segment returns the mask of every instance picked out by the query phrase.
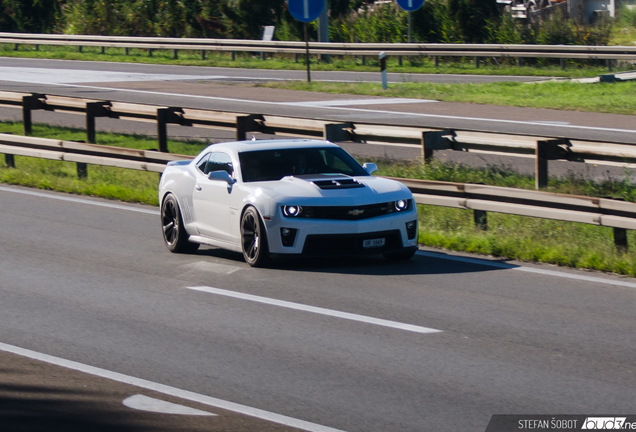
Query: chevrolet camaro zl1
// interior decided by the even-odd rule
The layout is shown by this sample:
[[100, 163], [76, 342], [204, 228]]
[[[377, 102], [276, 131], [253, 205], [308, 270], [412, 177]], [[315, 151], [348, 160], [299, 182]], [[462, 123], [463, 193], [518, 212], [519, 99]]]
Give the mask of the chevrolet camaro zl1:
[[159, 188], [163, 237], [167, 248], [173, 252], [193, 252], [202, 244], [241, 252], [249, 266], [264, 266], [272, 255], [343, 256], [362, 254], [381, 254], [390, 259], [410, 259], [417, 249], [417, 208], [410, 190], [401, 183], [371, 175], [377, 168], [374, 163], [361, 165], [343, 149], [330, 142], [311, 140], [252, 140], [211, 145], [191, 161], [170, 162], [162, 175]]

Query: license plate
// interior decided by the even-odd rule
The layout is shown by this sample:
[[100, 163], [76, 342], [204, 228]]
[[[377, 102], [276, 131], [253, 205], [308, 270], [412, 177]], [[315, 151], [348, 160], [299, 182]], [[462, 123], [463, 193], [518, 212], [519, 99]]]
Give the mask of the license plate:
[[385, 238], [379, 238], [377, 239], [368, 239], [363, 241], [363, 247], [366, 248], [370, 248], [381, 247], [385, 245]]

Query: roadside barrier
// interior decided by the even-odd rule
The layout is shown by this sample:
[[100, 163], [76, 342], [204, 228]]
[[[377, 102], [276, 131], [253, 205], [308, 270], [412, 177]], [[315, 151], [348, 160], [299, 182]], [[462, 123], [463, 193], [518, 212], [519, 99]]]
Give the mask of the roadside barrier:
[[535, 181], [537, 189], [547, 186], [549, 160], [565, 160], [574, 162], [615, 165], [623, 165], [636, 162], [636, 145], [627, 143], [574, 140], [564, 136], [516, 135], [470, 130], [444, 130], [436, 128], [404, 126], [374, 123], [354, 122], [337, 123], [330, 121], [291, 117], [206, 110], [76, 98], [63, 96], [6, 92], [0, 92], [0, 106], [22, 108], [24, 135], [30, 136], [32, 132], [32, 111], [39, 110], [63, 112], [86, 116], [86, 143], [96, 143], [96, 119], [101, 117], [156, 122], [159, 152], [168, 153], [167, 124], [237, 131], [236, 140], [246, 140], [248, 133], [257, 133], [326, 139], [335, 142], [355, 142], [371, 144], [399, 143], [420, 148], [422, 159], [427, 163], [433, 159], [435, 151], [440, 150], [501, 154], [535, 159]]
[[[313, 54], [351, 56], [376, 56], [385, 51], [387, 56], [418, 56], [433, 57], [437, 66], [439, 57], [475, 57], [475, 67], [479, 67], [480, 59], [489, 57], [493, 58], [554, 58], [561, 59], [561, 68], [565, 67], [564, 59], [595, 59], [606, 60], [608, 69], [612, 68], [611, 60], [636, 61], [636, 47], [630, 46], [537, 45], [483, 44], [363, 43], [309, 42], [309, 49]], [[20, 45], [34, 45], [38, 50], [40, 45], [63, 46], [76, 46], [81, 53], [83, 47], [100, 47], [103, 54], [106, 48], [124, 48], [128, 55], [128, 50], [133, 48], [147, 50], [150, 57], [155, 50], [172, 50], [176, 60], [179, 50], [190, 50], [201, 51], [201, 58], [205, 59], [206, 51], [233, 52], [240, 52], [298, 54], [304, 54], [306, 49], [305, 42], [287, 41], [269, 41], [225, 39], [140, 37], [103, 36], [91, 35], [64, 35], [13, 33], [0, 32], [0, 43], [14, 44], [14, 49], [18, 50]]]
[[[627, 230], [636, 230], [636, 204], [617, 200], [570, 195], [492, 186], [396, 178], [410, 188], [414, 195], [415, 203], [472, 210], [476, 227], [483, 230], [487, 229], [487, 212], [491, 212], [583, 223], [613, 228], [615, 245], [619, 251], [627, 251]], [[191, 156], [173, 154], [154, 151], [130, 149], [50, 139], [0, 134], [0, 153], [5, 153], [5, 160], [8, 166], [15, 167], [14, 155], [24, 156], [72, 162], [77, 163], [78, 177], [85, 177], [87, 173], [86, 165], [90, 164], [148, 171], [162, 173], [167, 162], [175, 160], [189, 160]]]

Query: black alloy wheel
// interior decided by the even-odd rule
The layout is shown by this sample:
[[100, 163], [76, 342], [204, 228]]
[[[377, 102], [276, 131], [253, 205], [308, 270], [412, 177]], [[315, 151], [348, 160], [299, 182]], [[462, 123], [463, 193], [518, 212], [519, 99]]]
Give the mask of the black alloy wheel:
[[241, 242], [244, 259], [251, 267], [263, 267], [269, 260], [269, 254], [267, 238], [263, 223], [258, 213], [254, 207], [248, 207], [245, 211], [241, 219]]
[[184, 253], [197, 251], [199, 243], [193, 243], [188, 241], [188, 234], [185, 230], [177, 201], [174, 195], [170, 194], [163, 200], [161, 213], [162, 227], [164, 242], [167, 248], [174, 253]]

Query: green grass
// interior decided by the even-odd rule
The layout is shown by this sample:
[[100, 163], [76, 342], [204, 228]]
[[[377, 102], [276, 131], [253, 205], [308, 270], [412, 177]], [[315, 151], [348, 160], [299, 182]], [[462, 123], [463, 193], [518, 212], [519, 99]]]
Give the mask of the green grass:
[[[107, 48], [105, 54], [101, 54], [101, 49], [96, 47], [84, 47], [81, 54], [77, 47], [50, 46], [41, 45], [37, 51], [33, 45], [20, 45], [16, 52], [13, 44], [0, 44], [0, 56], [30, 58], [121, 62], [155, 64], [174, 64], [179, 65], [291, 70], [305, 70], [304, 55], [295, 63], [293, 55], [280, 54], [270, 55], [264, 61], [258, 56], [247, 53], [237, 53], [236, 60], [232, 61], [230, 53], [207, 52], [206, 59], [202, 60], [200, 51], [180, 50], [178, 59], [174, 59], [173, 51], [165, 50], [155, 50], [152, 57], [148, 56], [147, 50], [129, 49], [129, 55], [125, 55], [125, 50], [120, 48]], [[388, 72], [449, 74], [508, 75], [564, 77], [590, 77], [606, 73], [605, 65], [589, 65], [582, 61], [568, 60], [566, 70], [561, 70], [559, 64], [542, 59], [524, 66], [517, 66], [514, 60], [498, 60], [499, 64], [491, 59], [486, 59], [486, 64], [482, 64], [479, 68], [475, 68], [473, 58], [441, 58], [439, 66], [435, 67], [433, 59], [421, 57], [403, 57], [403, 63], [400, 67], [397, 57], [389, 57], [387, 63]], [[380, 67], [378, 58], [367, 56], [364, 65], [361, 58], [332, 56], [332, 63], [320, 62], [318, 56], [312, 56], [311, 69], [325, 71], [363, 71], [378, 72]], [[620, 66], [621, 70], [632, 66]]]
[[[500, 165], [490, 165], [480, 168], [474, 168], [455, 163], [434, 161], [426, 165], [417, 162], [407, 163], [383, 159], [373, 161], [379, 166], [378, 175], [388, 176], [392, 177], [479, 184], [534, 190], [535, 186], [534, 176], [520, 175], [511, 168]], [[609, 177], [601, 181], [591, 181], [580, 175], [572, 174], [563, 178], [549, 177], [548, 185], [544, 190], [548, 192], [597, 197], [604, 197], [632, 202], [636, 202], [636, 187], [633, 182], [631, 172], [626, 169], [621, 177]]]
[[606, 83], [585, 84], [559, 80], [539, 83], [514, 83], [508, 82], [473, 84], [445, 84], [425, 82], [421, 83], [407, 82], [389, 85], [388, 90], [383, 90], [380, 83], [363, 83], [301, 82], [295, 81], [262, 83], [256, 85], [261, 87], [330, 93], [430, 99], [453, 102], [552, 109], [632, 115], [636, 115], [636, 80], [612, 84]]
[[[632, 276], [636, 276], [636, 247], [626, 253], [618, 253], [613, 246], [612, 228], [492, 213], [488, 214], [488, 231], [475, 229], [471, 211], [430, 206], [420, 206], [420, 244], [457, 251], [463, 251], [526, 261], [532, 261], [612, 272]], [[72, 163], [24, 157], [15, 157], [16, 168], [8, 168], [0, 163], [0, 183], [5, 183], [146, 204], [157, 205], [158, 174], [147, 172], [89, 165], [87, 179], [77, 179], [76, 165]], [[426, 166], [416, 163], [400, 163], [388, 160], [377, 160], [380, 169], [377, 174], [398, 177], [478, 183], [534, 189], [533, 177], [518, 175], [507, 167], [495, 166], [474, 169], [459, 165], [436, 162]], [[564, 179], [549, 178], [549, 191], [595, 196], [607, 196], [636, 202], [635, 188], [627, 172], [624, 177], [594, 183], [575, 176]], [[114, 145], [131, 148], [152, 149], [156, 147], [156, 141], [147, 137], [120, 134], [100, 133], [97, 138], [101, 144]], [[84, 131], [36, 124], [33, 129], [33, 136], [71, 140], [84, 140]], [[193, 141], [170, 141], [169, 146], [172, 152], [195, 155], [208, 143]], [[0, 123], [0, 133], [10, 132], [19, 135], [23, 126], [19, 123]], [[636, 233], [628, 232], [629, 243], [636, 246]]]
[[633, 248], [625, 253], [619, 253], [613, 244], [613, 228], [493, 213], [488, 213], [488, 231], [476, 229], [471, 211], [431, 206], [419, 206], [419, 242], [423, 245], [451, 250], [468, 252], [524, 261], [547, 263], [562, 266], [599, 270], [632, 276], [636, 276], [636, 232], [628, 230], [628, 242]]

